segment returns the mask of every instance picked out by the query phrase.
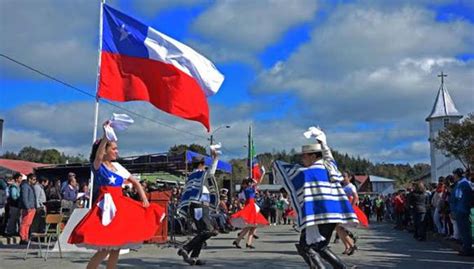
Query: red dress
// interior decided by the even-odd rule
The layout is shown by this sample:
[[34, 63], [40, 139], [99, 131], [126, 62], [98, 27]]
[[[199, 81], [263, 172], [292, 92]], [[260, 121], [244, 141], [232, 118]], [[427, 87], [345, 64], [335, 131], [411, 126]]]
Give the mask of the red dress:
[[254, 196], [255, 198], [255, 191], [253, 187], [250, 187], [245, 190], [245, 194], [247, 198], [245, 205], [243, 209], [231, 215], [231, 222], [232, 226], [239, 228], [251, 227], [264, 226], [269, 225], [267, 220], [260, 212], [259, 214], [260, 209], [256, 206]]
[[165, 215], [165, 210], [157, 204], [150, 204], [149, 208], [144, 208], [141, 202], [129, 198], [123, 195], [121, 186], [124, 179], [119, 175], [109, 170], [102, 164], [98, 171], [94, 171], [96, 182], [98, 182], [100, 187], [100, 192], [96, 202], [93, 205], [91, 209], [77, 225], [69, 238], [68, 243], [84, 247], [98, 249], [116, 249], [132, 247], [136, 247], [152, 237], [156, 232]]

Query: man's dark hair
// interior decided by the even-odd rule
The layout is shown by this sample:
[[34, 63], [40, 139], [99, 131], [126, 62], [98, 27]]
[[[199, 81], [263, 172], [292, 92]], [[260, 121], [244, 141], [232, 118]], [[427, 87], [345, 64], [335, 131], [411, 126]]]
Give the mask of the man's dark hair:
[[19, 178], [23, 177], [22, 176], [20, 173], [16, 173], [13, 175], [13, 179], [16, 180]]
[[452, 174], [453, 172], [453, 174], [459, 176], [457, 177], [462, 177], [464, 173], [463, 169], [461, 168], [456, 168], [458, 169], [453, 170]]
[[27, 179], [29, 180], [33, 178], [33, 177], [37, 177], [36, 176], [34, 173], [30, 173], [27, 175]]

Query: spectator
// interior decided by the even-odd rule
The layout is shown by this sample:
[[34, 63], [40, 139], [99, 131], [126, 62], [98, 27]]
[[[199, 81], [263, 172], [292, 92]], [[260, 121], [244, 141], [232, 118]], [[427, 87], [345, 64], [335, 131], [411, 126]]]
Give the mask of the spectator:
[[282, 224], [284, 211], [285, 210], [284, 207], [283, 195], [284, 194], [280, 193], [279, 198], [276, 203], [276, 207], [277, 211], [276, 212], [277, 224], [280, 225]]
[[270, 221], [271, 225], [276, 225], [276, 215], [277, 209], [276, 205], [277, 199], [275, 194], [273, 194], [271, 195], [270, 208]]
[[426, 205], [427, 197], [425, 188], [423, 182], [419, 181], [419, 182], [414, 183], [414, 190], [410, 196], [409, 204], [411, 209], [413, 213], [414, 223], [414, 238], [419, 241], [426, 241], [426, 225], [425, 218], [427, 210]]
[[61, 203], [61, 207], [71, 213], [72, 211], [75, 207], [75, 203], [77, 199], [78, 193], [78, 188], [76, 179], [74, 173], [69, 173], [68, 176], [68, 184], [61, 189], [61, 194], [62, 198]]
[[[7, 202], [7, 181], [3, 178], [1, 178], [0, 181], [0, 223], [4, 223], [4, 217], [5, 209]], [[6, 178], [11, 178], [11, 175], [6, 175]]]
[[3, 178], [0, 179], [0, 233], [2, 233], [2, 235], [5, 228], [6, 218], [6, 213], [5, 215], [7, 203], [7, 189], [8, 185], [7, 183], [7, 179], [9, 179], [13, 176], [11, 174], [7, 174], [6, 176], [5, 174], [5, 179]]
[[47, 200], [61, 200], [61, 182], [58, 178], [57, 180], [51, 181], [49, 183], [45, 191]]
[[5, 230], [5, 236], [12, 236], [18, 234], [18, 229], [20, 217], [20, 193], [19, 184], [21, 183], [22, 177], [21, 173], [16, 173], [12, 178], [7, 180], [8, 187], [7, 188], [7, 196], [8, 194], [7, 203], [7, 222]]
[[472, 233], [470, 225], [470, 217], [471, 203], [473, 198], [472, 195], [472, 189], [469, 181], [463, 176], [464, 172], [462, 168], [459, 168], [453, 171], [455, 186], [450, 205], [452, 212], [452, 218], [456, 220], [456, 224], [462, 241], [462, 249], [459, 253], [459, 255], [464, 256], [472, 256]]
[[402, 191], [400, 190], [395, 197], [393, 202], [394, 206], [396, 222], [396, 226], [394, 227], [397, 229], [403, 229], [403, 217], [405, 208], [404, 205], [404, 201], [402, 197]]
[[443, 224], [441, 220], [441, 215], [443, 203], [443, 201], [442, 197], [445, 191], [444, 177], [440, 177], [438, 183], [431, 200], [431, 205], [434, 210], [433, 219], [434, 225], [435, 223], [436, 232], [440, 234], [444, 234], [444, 229]]
[[381, 222], [383, 220], [384, 210], [383, 212], [384, 206], [384, 200], [382, 195], [379, 195], [375, 200], [374, 202], [375, 206], [376, 218], [377, 222]]
[[33, 184], [33, 188], [35, 193], [36, 203], [36, 212], [31, 226], [30, 229], [31, 232], [44, 232], [45, 226], [45, 222], [46, 208], [45, 204], [47, 200], [46, 199], [46, 195], [44, 189], [45, 184], [47, 187], [49, 180], [47, 179], [43, 179], [39, 182], [35, 182], [37, 183]]
[[36, 197], [33, 185], [36, 184], [36, 176], [31, 173], [27, 175], [27, 179], [22, 181], [20, 185], [20, 199], [21, 217], [21, 221], [19, 234], [21, 239], [20, 244], [26, 244], [28, 243], [30, 228], [35, 215], [36, 209]]

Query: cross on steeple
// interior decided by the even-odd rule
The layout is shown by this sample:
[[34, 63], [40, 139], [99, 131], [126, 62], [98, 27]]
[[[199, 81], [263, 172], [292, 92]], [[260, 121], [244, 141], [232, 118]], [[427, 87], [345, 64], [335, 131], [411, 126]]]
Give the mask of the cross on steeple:
[[440, 77], [441, 77], [441, 83], [443, 86], [444, 82], [444, 77], [447, 77], [447, 74], [444, 74], [442, 71], [440, 75], [437, 76]]

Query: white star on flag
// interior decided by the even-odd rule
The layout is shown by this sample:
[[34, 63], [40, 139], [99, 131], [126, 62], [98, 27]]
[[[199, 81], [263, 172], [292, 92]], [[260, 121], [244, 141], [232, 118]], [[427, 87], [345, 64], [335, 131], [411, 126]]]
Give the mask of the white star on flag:
[[126, 32], [125, 25], [126, 24], [122, 24], [120, 29], [119, 30], [121, 35], [120, 36], [119, 42], [120, 41], [121, 41], [125, 39], [127, 39], [127, 38], [130, 33], [127, 30]]
[[109, 184], [115, 184], [116, 178], [112, 175], [107, 179], [109, 180]]

